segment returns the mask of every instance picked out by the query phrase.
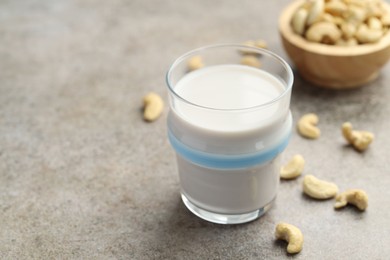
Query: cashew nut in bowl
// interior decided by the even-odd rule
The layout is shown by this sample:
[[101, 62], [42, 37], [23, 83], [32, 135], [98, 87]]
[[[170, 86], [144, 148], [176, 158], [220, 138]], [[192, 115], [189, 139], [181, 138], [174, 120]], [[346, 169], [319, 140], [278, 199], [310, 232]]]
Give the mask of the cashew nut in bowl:
[[305, 29], [307, 16], [308, 16], [308, 12], [306, 9], [302, 8], [301, 8], [293, 15], [291, 23], [292, 23], [292, 27], [295, 32], [300, 35], [303, 35]]
[[327, 13], [324, 13], [321, 17], [321, 21], [329, 22], [333, 23], [335, 22], [334, 20], [335, 16], [334, 18], [331, 14]]
[[148, 94], [143, 98], [144, 108], [144, 112], [143, 116], [145, 120], [150, 122], [156, 120], [161, 114], [163, 110], [164, 103], [160, 96], [157, 94], [152, 92]]
[[348, 8], [346, 4], [340, 1], [327, 1], [325, 4], [325, 11], [330, 14], [337, 16], [341, 16], [344, 12], [346, 12]]
[[368, 197], [365, 191], [358, 189], [350, 189], [336, 196], [336, 203], [334, 204], [334, 208], [337, 209], [344, 207], [348, 204], [351, 204], [356, 206], [359, 210], [364, 211], [368, 206]]
[[370, 19], [369, 17], [367, 24], [368, 22], [368, 27], [373, 30], [382, 30], [382, 25], [381, 21], [377, 18], [375, 17], [371, 17]]
[[304, 137], [311, 139], [316, 139], [320, 137], [320, 129], [316, 126], [319, 121], [319, 119], [317, 115], [312, 113], [310, 113], [301, 117], [299, 121], [298, 122], [298, 132]]
[[372, 43], [376, 42], [381, 38], [383, 34], [382, 30], [380, 30], [370, 29], [367, 25], [363, 24], [359, 26], [355, 36], [356, 36], [356, 39], [361, 43]]
[[345, 122], [342, 126], [342, 133], [345, 139], [357, 150], [361, 152], [367, 149], [369, 145], [370, 145], [374, 138], [374, 134], [370, 132], [366, 131], [361, 131], [353, 130], [353, 125], [349, 122]]
[[312, 175], [307, 175], [304, 177], [303, 184], [303, 190], [305, 194], [313, 198], [318, 199], [328, 199], [332, 198], [336, 196], [338, 192], [338, 188], [336, 184], [318, 179]]
[[306, 0], [297, 7], [291, 17], [291, 26], [294, 32], [311, 42], [342, 46], [353, 46], [355, 43], [347, 44], [342, 40], [348, 40], [355, 37], [359, 44], [368, 44], [378, 42], [387, 32], [390, 26], [390, 11], [384, 0]]
[[367, 13], [364, 7], [365, 6], [361, 7], [356, 5], [351, 4], [348, 8], [347, 12], [344, 12], [343, 15], [344, 19], [356, 23], [361, 23], [366, 20], [367, 16]]
[[382, 16], [381, 19], [381, 23], [385, 26], [390, 26], [390, 14], [386, 14]]
[[318, 21], [322, 15], [324, 11], [324, 0], [315, 0], [311, 2], [311, 6], [309, 10], [309, 12], [306, 23], [307, 25], [311, 25]]
[[314, 24], [307, 30], [306, 35], [307, 40], [319, 43], [332, 44], [336, 43], [341, 37], [341, 35], [342, 35], [340, 30], [334, 23], [328, 22], [322, 21], [324, 22], [319, 22]]
[[287, 252], [291, 254], [299, 253], [302, 250], [303, 246], [303, 235], [301, 231], [296, 226], [286, 223], [281, 222], [277, 224], [275, 231], [275, 235], [276, 239], [280, 239], [284, 240], [289, 243], [288, 244], [287, 248]]
[[354, 38], [351, 38], [347, 40], [341, 39], [336, 42], [336, 45], [341, 46], [354, 46], [358, 45], [358, 41]]
[[355, 39], [353, 38], [352, 38], [355, 34], [357, 30], [357, 28], [355, 24], [351, 23], [345, 23], [341, 24], [341, 30], [343, 34], [343, 38], [348, 39]]
[[280, 177], [283, 179], [292, 179], [297, 177], [300, 176], [303, 170], [305, 162], [303, 157], [299, 154], [297, 154], [286, 164], [288, 165], [283, 166], [280, 171]]

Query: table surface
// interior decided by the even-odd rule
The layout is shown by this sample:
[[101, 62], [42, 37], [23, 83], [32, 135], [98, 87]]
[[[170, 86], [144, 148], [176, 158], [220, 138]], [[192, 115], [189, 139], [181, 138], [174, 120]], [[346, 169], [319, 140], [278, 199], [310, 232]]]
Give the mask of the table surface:
[[[167, 102], [167, 92], [164, 77], [170, 63], [181, 54], [196, 47], [217, 43], [238, 43], [251, 39], [266, 39], [270, 49], [290, 61], [283, 50], [277, 29], [278, 14], [289, 1], [197, 1], [87, 0], [83, 1], [37, 0], [22, 1], [5, 0], [0, 3], [0, 257], [6, 259], [219, 259], [280, 259], [294, 257], [285, 253], [286, 243], [274, 241], [275, 224], [282, 221], [297, 225], [305, 236], [304, 249], [295, 259], [388, 259], [390, 255], [390, 176], [389, 170], [390, 88], [387, 83], [390, 79], [390, 66], [385, 66], [377, 81], [355, 90], [335, 91], [316, 88], [303, 81], [296, 73], [291, 105], [294, 121], [305, 113], [314, 112], [320, 116], [321, 139], [313, 141], [301, 138], [294, 129], [291, 141], [283, 156], [283, 162], [296, 153], [302, 153], [307, 163], [304, 172], [337, 183], [340, 189], [362, 188], [369, 194], [369, 207], [363, 214], [351, 206], [335, 212], [332, 200], [315, 201], [302, 195], [302, 179], [281, 182], [276, 203], [265, 216], [248, 224], [238, 225], [211, 224], [192, 215], [181, 202], [175, 157], [166, 137], [166, 107], [161, 118], [150, 124], [142, 120], [141, 106], [142, 96], [154, 90]], [[340, 126], [347, 119], [359, 128], [373, 131], [377, 138], [365, 153], [358, 153], [346, 145], [340, 133]]]

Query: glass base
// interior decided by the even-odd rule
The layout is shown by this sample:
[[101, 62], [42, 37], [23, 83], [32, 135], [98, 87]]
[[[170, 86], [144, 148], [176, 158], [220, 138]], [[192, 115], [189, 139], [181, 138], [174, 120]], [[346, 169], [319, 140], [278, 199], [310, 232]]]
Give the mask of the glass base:
[[185, 205], [192, 213], [201, 218], [205, 220], [213, 223], [222, 224], [239, 224], [249, 222], [254, 220], [260, 217], [269, 210], [273, 203], [274, 199], [269, 203], [263, 207], [257, 210], [250, 212], [242, 214], [222, 214], [208, 211], [200, 208], [191, 203], [184, 194], [181, 194], [182, 201]]

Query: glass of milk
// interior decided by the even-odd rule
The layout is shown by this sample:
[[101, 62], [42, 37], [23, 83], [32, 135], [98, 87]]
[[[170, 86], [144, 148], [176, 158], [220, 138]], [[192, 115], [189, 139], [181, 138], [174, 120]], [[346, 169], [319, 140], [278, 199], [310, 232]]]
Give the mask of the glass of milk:
[[[187, 208], [197, 216], [211, 222], [225, 224], [233, 224], [249, 222], [261, 216], [269, 209], [276, 197], [279, 182], [280, 154], [287, 146], [292, 128], [292, 119], [289, 107], [293, 78], [293, 74], [290, 67], [282, 58], [267, 50], [239, 45], [213, 45], [191, 51], [178, 58], [171, 66], [166, 77], [169, 92], [170, 110], [168, 117], [168, 136], [171, 144], [176, 152], [182, 199]], [[204, 64], [202, 68], [192, 71], [188, 70], [188, 60], [195, 56], [201, 56]], [[261, 63], [260, 68], [241, 64], [242, 58], [249, 53]]]

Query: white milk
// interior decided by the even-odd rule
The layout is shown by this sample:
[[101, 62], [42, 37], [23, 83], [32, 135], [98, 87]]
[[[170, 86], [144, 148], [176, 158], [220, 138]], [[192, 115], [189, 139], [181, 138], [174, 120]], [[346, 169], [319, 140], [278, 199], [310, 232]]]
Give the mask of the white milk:
[[[175, 89], [176, 93], [186, 100], [199, 106], [217, 109], [244, 109], [253, 107], [270, 102], [279, 96], [284, 91], [284, 86], [275, 77], [264, 71], [246, 66], [238, 65], [220, 65], [205, 68], [193, 72], [185, 76], [176, 84]], [[200, 111], [191, 106], [179, 105], [178, 110], [182, 118], [198, 126], [215, 131], [228, 132], [238, 132], [259, 127], [258, 123], [269, 118], [273, 114], [277, 113], [277, 107], [273, 107], [265, 113], [258, 113], [250, 117], [244, 117], [240, 115], [237, 117], [208, 117], [209, 111], [204, 110]]]
[[[289, 112], [289, 96], [276, 102], [270, 102], [280, 97], [285, 88], [281, 81], [265, 71], [242, 65], [219, 65], [204, 68], [190, 73], [179, 80], [175, 86], [174, 90], [185, 102], [177, 98], [172, 99], [171, 109], [168, 119], [169, 130], [181, 143], [198, 151], [209, 153], [227, 155], [239, 155], [260, 152], [273, 147], [289, 134], [291, 127], [291, 116]], [[257, 210], [269, 204], [275, 198], [279, 179], [279, 156], [260, 165], [236, 169], [220, 169], [198, 165], [190, 162], [178, 154], [178, 166], [182, 192], [192, 204], [204, 210], [220, 214], [240, 214]]]
[[279, 96], [284, 89], [283, 85], [273, 76], [266, 72], [246, 66], [238, 65], [219, 65], [197, 70], [185, 76], [176, 84], [175, 91], [182, 97], [187, 100], [200, 106], [208, 107], [218, 109], [242, 109], [257, 106], [268, 102]]

